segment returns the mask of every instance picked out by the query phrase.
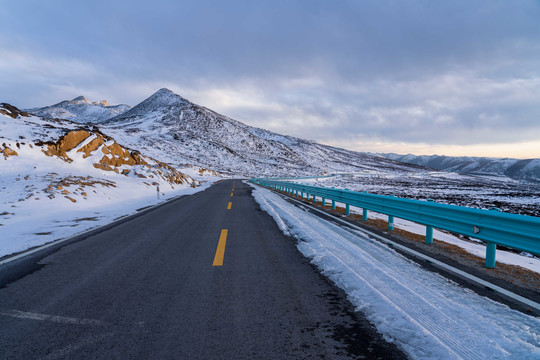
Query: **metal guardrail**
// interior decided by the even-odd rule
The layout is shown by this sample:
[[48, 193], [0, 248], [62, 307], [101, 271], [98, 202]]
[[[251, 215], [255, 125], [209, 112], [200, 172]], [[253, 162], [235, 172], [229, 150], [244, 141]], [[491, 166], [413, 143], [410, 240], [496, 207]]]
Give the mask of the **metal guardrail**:
[[495, 258], [497, 245], [540, 255], [540, 218], [501, 212], [497, 209], [486, 210], [436, 203], [431, 200], [423, 201], [353, 191], [308, 185], [270, 179], [250, 179], [252, 183], [287, 192], [292, 195], [304, 197], [308, 199], [312, 198], [314, 203], [319, 196], [324, 206], [327, 200], [332, 201], [332, 208], [336, 209], [336, 201], [345, 204], [346, 214], [350, 214], [349, 206], [355, 206], [363, 209], [363, 221], [367, 220], [369, 210], [388, 215], [388, 229], [393, 230], [395, 217], [412, 221], [426, 226], [426, 244], [431, 244], [433, 240], [433, 227], [446, 230], [482, 240], [486, 242], [486, 268], [495, 268]]

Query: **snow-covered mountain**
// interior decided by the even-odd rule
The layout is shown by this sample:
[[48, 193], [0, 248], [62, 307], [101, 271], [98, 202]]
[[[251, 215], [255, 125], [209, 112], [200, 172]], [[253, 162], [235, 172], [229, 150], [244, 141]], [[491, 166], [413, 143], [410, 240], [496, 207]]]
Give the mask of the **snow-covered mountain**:
[[296, 176], [340, 172], [356, 172], [375, 168], [393, 171], [418, 171], [418, 167], [363, 153], [355, 152], [320, 144], [316, 142], [278, 134], [262, 129], [249, 126], [191, 102], [167, 89], [162, 89], [128, 111], [101, 123], [100, 127], [123, 143], [137, 147], [151, 154], [156, 154], [172, 163], [190, 163], [227, 173], [244, 176]]
[[215, 174], [195, 167], [176, 168], [156, 158], [120, 143], [96, 127], [67, 120], [41, 118], [22, 111], [8, 104], [0, 103], [0, 257], [101, 224], [106, 223], [164, 199], [200, 190], [200, 180], [216, 180]]
[[425, 171], [424, 167], [463, 174], [503, 177], [540, 183], [540, 159], [525, 160], [464, 157], [399, 155], [395, 154], [370, 154], [351, 151], [320, 144], [316, 142], [278, 134], [262, 129], [249, 126], [194, 103], [164, 88], [132, 108], [127, 105], [109, 106], [105, 101], [91, 102], [82, 96], [47, 107], [27, 110], [34, 114], [49, 118], [62, 118], [85, 124], [97, 125], [105, 132], [127, 146], [144, 151], [150, 155], [176, 165], [191, 164], [231, 174], [245, 176], [298, 176], [339, 172], [369, 171], [373, 169], [406, 172]]
[[38, 116], [54, 119], [54, 118], [71, 120], [80, 123], [91, 123], [96, 124], [129, 110], [131, 106], [123, 104], [117, 105], [109, 105], [106, 100], [91, 102], [82, 95], [71, 100], [66, 100], [54, 105], [38, 108], [28, 109], [26, 111]]
[[[67, 120], [42, 118], [22, 111], [13, 106], [2, 103], [0, 107], [0, 142], [0, 153], [4, 158], [2, 164], [3, 176], [11, 169], [16, 169], [22, 173], [29, 171], [35, 177], [39, 176], [40, 169], [57, 173], [54, 178], [69, 177], [76, 173], [86, 176], [86, 180], [78, 182], [76, 191], [67, 191], [65, 186], [60, 188], [60, 195], [71, 195], [81, 199], [93, 196], [87, 194], [85, 190], [93, 182], [92, 178], [108, 178], [107, 182], [123, 181], [127, 178], [144, 186], [149, 186], [154, 190], [155, 185], [180, 185], [195, 186], [198, 182], [167, 164], [138, 151], [120, 144], [115, 139], [103, 133], [96, 127], [91, 127]], [[56, 189], [48, 185], [44, 193], [50, 198], [54, 198]], [[64, 168], [69, 174], [60, 174]], [[49, 174], [42, 174], [43, 178], [47, 178]], [[77, 199], [70, 197], [72, 202]]]
[[429, 167], [434, 169], [463, 174], [497, 176], [502, 176], [517, 180], [533, 182], [540, 182], [540, 159], [522, 159], [500, 158], [476, 157], [458, 157], [435, 155], [415, 155], [411, 154], [403, 155], [391, 153], [386, 153], [381, 155], [389, 159], [412, 164]]

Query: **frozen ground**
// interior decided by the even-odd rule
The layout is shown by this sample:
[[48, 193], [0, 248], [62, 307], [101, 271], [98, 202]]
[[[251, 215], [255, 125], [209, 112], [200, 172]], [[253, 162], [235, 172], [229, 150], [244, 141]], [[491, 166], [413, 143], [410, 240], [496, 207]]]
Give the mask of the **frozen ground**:
[[263, 209], [271, 215], [284, 233], [298, 238], [298, 249], [339, 286], [346, 291], [352, 303], [367, 316], [387, 340], [396, 342], [412, 359], [540, 359], [540, 319], [523, 314], [475, 293], [437, 274], [428, 271], [382, 244], [359, 232], [343, 228], [325, 221], [288, 203], [278, 195], [266, 189], [255, 187], [253, 195]]
[[366, 191], [377, 194], [386, 195], [394, 195], [400, 197], [414, 199], [432, 199], [437, 202], [462, 206], [486, 209], [496, 207], [505, 212], [534, 216], [540, 216], [540, 185], [515, 181], [504, 177], [492, 177], [465, 175], [437, 171], [429, 172], [423, 171], [415, 172], [399, 172], [378, 171], [374, 170], [355, 173], [341, 174], [331, 177], [303, 180], [299, 180], [300, 183], [317, 184], [328, 187], [345, 188], [355, 191]]

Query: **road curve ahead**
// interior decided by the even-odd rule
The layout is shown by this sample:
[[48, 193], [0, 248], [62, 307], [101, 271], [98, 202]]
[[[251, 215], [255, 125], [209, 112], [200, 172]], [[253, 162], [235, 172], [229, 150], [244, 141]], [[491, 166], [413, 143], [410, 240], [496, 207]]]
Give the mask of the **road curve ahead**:
[[343, 293], [318, 273], [297, 250], [293, 239], [282, 234], [269, 216], [261, 210], [251, 196], [251, 188], [239, 180], [221, 181], [203, 192], [171, 202], [105, 231], [64, 247], [40, 261], [41, 268], [0, 289], [0, 359], [334, 359], [367, 358], [400, 359], [406, 357], [393, 345], [385, 342], [365, 319], [356, 314]]

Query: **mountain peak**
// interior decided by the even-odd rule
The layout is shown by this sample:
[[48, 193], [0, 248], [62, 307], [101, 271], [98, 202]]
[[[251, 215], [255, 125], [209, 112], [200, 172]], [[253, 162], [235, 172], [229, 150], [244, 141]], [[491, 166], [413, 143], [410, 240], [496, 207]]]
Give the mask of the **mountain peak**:
[[123, 119], [127, 119], [136, 116], [141, 116], [157, 111], [161, 113], [165, 111], [170, 112], [176, 112], [176, 111], [192, 104], [191, 102], [181, 96], [166, 88], [162, 88], [128, 111], [108, 120], [108, 122], [116, 122]]
[[87, 102], [89, 102], [85, 97], [81, 95], [82, 96], [79, 96], [73, 99], [72, 101], [81, 101], [89, 103]]
[[110, 104], [106, 101], [108, 100], [100, 100], [102, 101], [97, 101], [92, 104], [97, 105], [110, 106]]
[[153, 108], [159, 107], [178, 106], [184, 106], [190, 102], [181, 96], [166, 88], [162, 88], [149, 97], [138, 105], [135, 107], [142, 106], [147, 107], [149, 106]]
[[170, 103], [170, 105], [172, 105], [179, 102], [184, 103], [188, 101], [186, 99], [167, 88], [162, 88], [156, 92], [147, 99], [148, 100], [152, 99], [152, 101], [161, 100], [166, 103]]
[[162, 88], [158, 90], [155, 94], [161, 93], [162, 94], [173, 94], [177, 95], [174, 92], [167, 88]]

